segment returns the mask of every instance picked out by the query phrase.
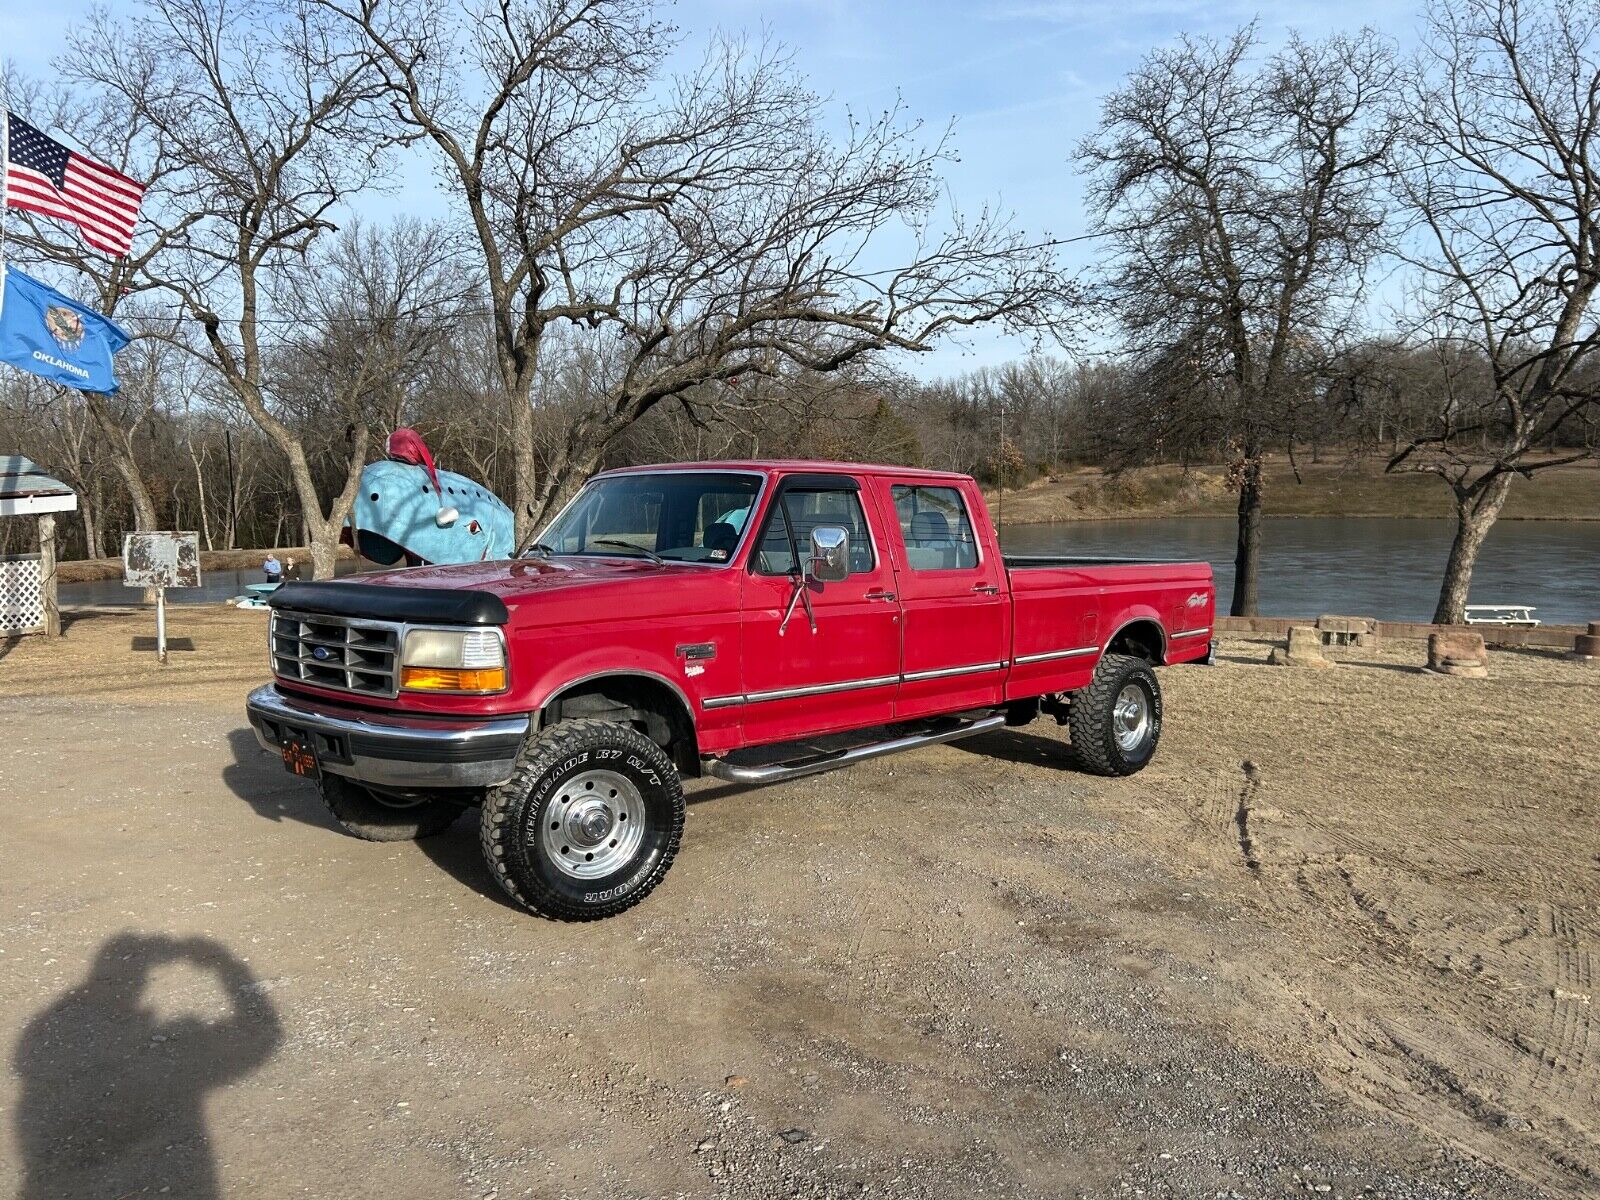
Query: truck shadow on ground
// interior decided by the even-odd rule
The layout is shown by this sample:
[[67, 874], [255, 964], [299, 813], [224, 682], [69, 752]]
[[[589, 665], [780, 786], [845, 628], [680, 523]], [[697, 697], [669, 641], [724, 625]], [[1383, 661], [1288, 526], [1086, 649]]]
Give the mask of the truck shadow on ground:
[[[315, 783], [292, 776], [284, 770], [278, 758], [262, 750], [248, 726], [233, 730], [228, 737], [232, 760], [222, 770], [223, 781], [235, 795], [250, 805], [258, 815], [276, 822], [294, 820], [326, 831], [333, 837], [351, 837], [334, 820], [319, 795]], [[462, 885], [508, 908], [518, 908], [494, 881], [483, 862], [476, 832], [477, 809], [470, 809], [443, 833], [414, 842], [423, 855]]]
[[[67, 991], [28, 1024], [16, 1046], [12, 1063], [22, 1086], [14, 1117], [22, 1178], [19, 1200], [163, 1193], [192, 1200], [210, 1200], [220, 1195], [215, 1161], [204, 1116], [206, 1094], [248, 1075], [270, 1059], [282, 1041], [280, 1020], [249, 968], [223, 945], [203, 937], [179, 938], [123, 932], [102, 944], [83, 983]], [[163, 1012], [148, 992], [153, 971], [178, 966], [211, 977], [203, 998], [181, 994], [178, 1015]]]
[[1078, 770], [1078, 763], [1069, 743], [1065, 740], [1014, 729], [999, 729], [948, 743], [952, 748], [984, 757], [1021, 765], [1045, 767], [1055, 769]]
[[337, 827], [317, 793], [314, 783], [294, 777], [285, 770], [278, 758], [262, 750], [251, 729], [246, 726], [230, 731], [228, 738], [231, 760], [222, 770], [222, 780], [235, 795], [246, 802], [261, 816], [273, 821], [293, 820], [335, 831]]

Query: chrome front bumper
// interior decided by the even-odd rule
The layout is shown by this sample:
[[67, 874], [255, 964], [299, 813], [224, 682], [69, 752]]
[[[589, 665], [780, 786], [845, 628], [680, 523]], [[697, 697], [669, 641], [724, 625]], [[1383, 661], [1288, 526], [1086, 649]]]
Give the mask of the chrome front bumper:
[[294, 737], [315, 749], [321, 770], [375, 786], [399, 789], [451, 788], [465, 789], [495, 786], [509, 778], [530, 725], [527, 715], [517, 715], [478, 720], [423, 717], [397, 713], [382, 713], [286, 694], [270, 683], [249, 693], [246, 712], [261, 748], [277, 754], [285, 737]]

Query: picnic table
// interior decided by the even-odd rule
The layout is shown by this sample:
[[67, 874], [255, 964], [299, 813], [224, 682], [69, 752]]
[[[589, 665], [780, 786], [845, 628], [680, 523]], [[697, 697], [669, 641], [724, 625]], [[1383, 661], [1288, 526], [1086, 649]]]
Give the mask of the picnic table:
[[1465, 621], [1469, 624], [1488, 624], [1515, 627], [1536, 628], [1542, 623], [1532, 615], [1537, 610], [1532, 606], [1513, 604], [1480, 604], [1465, 606]]

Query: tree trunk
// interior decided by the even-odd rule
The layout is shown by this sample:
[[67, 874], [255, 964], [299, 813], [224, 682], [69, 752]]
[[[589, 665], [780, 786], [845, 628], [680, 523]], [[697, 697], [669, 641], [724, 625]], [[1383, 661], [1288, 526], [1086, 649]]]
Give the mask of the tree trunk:
[[99, 557], [99, 531], [96, 521], [97, 504], [86, 489], [79, 494], [79, 510], [82, 523], [85, 546], [85, 559], [94, 559]]
[[516, 542], [519, 546], [533, 534], [539, 523], [540, 506], [537, 495], [537, 466], [535, 457], [533, 412], [529, 388], [514, 390], [511, 398], [510, 427], [513, 455], [513, 506]]
[[1513, 476], [1509, 473], [1502, 473], [1493, 477], [1477, 491], [1456, 489], [1457, 523], [1433, 620], [1435, 624], [1459, 624], [1464, 622], [1472, 575], [1482, 545], [1505, 503]]
[[157, 518], [154, 503], [143, 481], [133, 453], [130, 434], [117, 421], [100, 393], [84, 392], [84, 397], [88, 407], [104, 437], [113, 465], [122, 479], [130, 497], [136, 530], [152, 530], [156, 528]]
[[195, 474], [197, 491], [197, 504], [200, 518], [202, 537], [207, 551], [214, 551], [216, 547], [212, 537], [201, 458], [196, 455], [191, 441], [189, 451]]
[[332, 579], [335, 575], [342, 522], [307, 521], [310, 531], [308, 539], [312, 568], [312, 578], [318, 580]]
[[1230, 613], [1235, 616], [1253, 616], [1258, 614], [1258, 594], [1262, 506], [1260, 455], [1250, 453], [1242, 470], [1239, 487], [1237, 538], [1234, 585]]

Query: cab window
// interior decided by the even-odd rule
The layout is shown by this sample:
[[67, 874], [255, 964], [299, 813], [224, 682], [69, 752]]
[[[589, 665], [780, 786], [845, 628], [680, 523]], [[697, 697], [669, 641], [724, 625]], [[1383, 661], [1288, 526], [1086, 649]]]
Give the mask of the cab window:
[[761, 483], [758, 475], [721, 472], [662, 472], [605, 476], [590, 482], [575, 500], [539, 537], [550, 552], [564, 555], [650, 553], [669, 560], [720, 565], [730, 562], [748, 521]]
[[906, 551], [908, 566], [915, 571], [976, 569], [979, 561], [976, 540], [963, 498], [957, 488], [919, 485], [894, 485], [891, 492]]
[[[802, 559], [808, 555], [811, 531], [819, 526], [840, 526], [848, 531], [850, 539], [851, 573], [866, 573], [873, 570], [875, 561], [871, 537], [858, 492], [851, 488], [815, 490], [785, 490], [774, 499], [763, 530], [759, 550], [754, 559], [756, 572], [765, 575], [786, 575], [800, 568], [793, 554], [797, 549]], [[786, 513], [794, 522], [794, 543], [791, 547]]]

